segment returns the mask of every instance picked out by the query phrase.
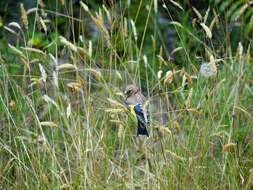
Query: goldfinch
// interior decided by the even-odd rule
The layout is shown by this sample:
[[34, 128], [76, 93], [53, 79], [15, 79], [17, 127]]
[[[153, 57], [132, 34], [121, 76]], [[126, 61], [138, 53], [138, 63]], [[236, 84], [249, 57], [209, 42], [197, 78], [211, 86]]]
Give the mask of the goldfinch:
[[141, 135], [145, 135], [149, 138], [149, 134], [147, 128], [149, 124], [149, 122], [147, 112], [144, 105], [145, 105], [146, 101], [145, 97], [142, 94], [140, 90], [137, 86], [133, 85], [128, 85], [125, 90], [124, 95], [125, 93], [125, 104], [130, 111], [136, 116], [137, 120], [137, 136]]

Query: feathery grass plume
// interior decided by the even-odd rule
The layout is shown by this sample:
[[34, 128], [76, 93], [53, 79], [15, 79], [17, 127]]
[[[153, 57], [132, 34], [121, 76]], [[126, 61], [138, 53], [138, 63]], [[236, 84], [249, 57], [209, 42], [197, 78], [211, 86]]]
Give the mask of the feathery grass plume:
[[164, 60], [163, 55], [163, 48], [164, 47], [160, 46], [159, 52], [159, 56], [158, 54], [157, 56], [159, 60], [159, 65], [161, 68], [162, 64], [167, 65], [167, 62]]
[[252, 190], [253, 186], [253, 168], [250, 168], [248, 172], [248, 178], [246, 183], [245, 184], [244, 189], [247, 190]]
[[26, 11], [27, 16], [28, 15], [32, 13], [36, 13], [38, 10], [38, 8], [34, 7], [36, 8], [31, 8]]
[[192, 7], [193, 10], [197, 16], [200, 21], [204, 20], [203, 19], [203, 18], [199, 11], [194, 7]]
[[[158, 55], [157, 56], [159, 60], [159, 64], [161, 67], [162, 64], [167, 65], [167, 63], [162, 56], [163, 55]], [[163, 52], [161, 51], [160, 51], [160, 54]], [[160, 50], [161, 50], [161, 49], [160, 48]]]
[[163, 2], [162, 7], [167, 10], [167, 7], [165, 3], [164, 4]]
[[53, 80], [53, 84], [57, 89], [59, 87], [58, 78], [58, 72], [56, 68], [58, 64], [57, 60], [56, 59], [53, 55], [49, 53], [49, 57], [51, 58], [52, 62], [52, 63], [55, 67], [55, 71], [54, 69], [52, 74]]
[[49, 56], [53, 62], [54, 65], [57, 65], [57, 61], [55, 57], [50, 53], [49, 52]]
[[233, 150], [236, 146], [236, 143], [228, 143], [224, 145], [223, 146], [222, 151], [224, 152], [228, 152]]
[[28, 28], [28, 20], [26, 11], [24, 7], [23, 3], [20, 3], [20, 7], [21, 19], [22, 24], [24, 25], [27, 30]]
[[115, 100], [110, 98], [107, 98], [107, 101], [113, 106], [120, 108], [126, 109], [126, 107], [122, 104]]
[[157, 78], [160, 79], [161, 79], [163, 71], [161, 70], [160, 69], [157, 73]]
[[239, 11], [236, 15], [234, 19], [235, 21], [239, 21], [237, 20], [243, 15], [245, 11], [253, 5], [253, 1], [246, 1], [246, 3], [241, 7]]
[[212, 37], [212, 33], [208, 26], [204, 23], [200, 23], [200, 24], [204, 30], [206, 34], [206, 35], [210, 40]]
[[85, 49], [82, 47], [77, 47], [77, 51], [79, 55], [85, 59], [88, 55], [89, 57], [89, 52]]
[[12, 108], [14, 108], [16, 105], [15, 101], [13, 100], [12, 99], [9, 103], [9, 106]]
[[93, 15], [90, 15], [93, 21], [100, 31], [101, 31], [102, 35], [108, 44], [109, 44], [110, 37], [109, 33], [104, 24], [103, 18], [101, 14], [97, 14], [95, 18]]
[[210, 6], [209, 6], [206, 12], [203, 20], [205, 21], [203, 21], [205, 24], [209, 15], [210, 10]]
[[167, 133], [171, 135], [172, 134], [171, 130], [167, 127], [163, 125], [154, 125], [153, 128], [157, 129], [164, 134], [165, 133]]
[[66, 115], [68, 119], [69, 119], [69, 118], [71, 114], [71, 104], [69, 102], [66, 110]]
[[180, 28], [184, 28], [184, 26], [180, 23], [176, 21], [171, 21], [168, 23], [174, 26], [176, 26]]
[[69, 87], [72, 91], [73, 92], [83, 92], [82, 87], [82, 85], [80, 83], [76, 82], [69, 82], [68, 84], [67, 82], [67, 87]]
[[55, 123], [51, 121], [44, 121], [40, 122], [41, 127], [42, 126], [56, 128], [54, 127], [58, 127], [59, 126]]
[[81, 2], [80, 3], [82, 8], [87, 12], [88, 12], [91, 18], [95, 24], [101, 32], [107, 43], [109, 45], [110, 36], [109, 33], [104, 24], [104, 22], [101, 11], [98, 13], [100, 14], [96, 13], [96, 17], [91, 14], [91, 12], [90, 12], [88, 7], [85, 3]]
[[102, 74], [100, 70], [91, 68], [87, 68], [89, 69], [85, 69], [85, 70], [90, 72], [96, 79], [96, 80], [100, 80], [102, 76]]
[[31, 82], [33, 82], [28, 86], [32, 87], [33, 87], [33, 86], [38, 84], [39, 86], [42, 82], [42, 78], [37, 79], [39, 78], [31, 78]]
[[213, 14], [216, 16], [214, 17], [218, 19], [216, 19], [216, 24], [219, 29], [220, 25], [219, 15], [215, 10], [214, 8], [213, 10]]
[[81, 1], [80, 0], [81, 7], [87, 12], [89, 12], [89, 9], [87, 5]]
[[219, 21], [218, 16], [216, 12], [215, 11], [214, 9], [213, 11], [214, 13], [214, 17], [211, 22], [209, 27], [210, 31], [212, 31], [215, 24], [216, 24], [217, 27], [219, 23]]
[[116, 74], [117, 78], [119, 78], [120, 80], [124, 80], [123, 79], [119, 71], [117, 70], [116, 69]]
[[84, 40], [82, 35], [79, 35], [79, 38], [80, 42], [84, 43]]
[[191, 88], [188, 95], [187, 100], [186, 99], [185, 104], [186, 108], [187, 108], [191, 107], [192, 99], [193, 92], [193, 88]]
[[180, 156], [173, 152], [169, 150], [166, 150], [166, 152], [167, 152], [175, 159], [181, 161], [186, 161], [188, 160], [184, 157]]
[[88, 54], [91, 59], [92, 55], [92, 48], [93, 50], [92, 46], [92, 42], [93, 41], [89, 40], [88, 53]]
[[173, 49], [171, 53], [171, 55], [172, 55], [179, 51], [183, 50], [183, 47], [178, 47], [174, 49]]
[[167, 133], [171, 135], [173, 133], [171, 131], [168, 127], [162, 126], [161, 125], [160, 130], [162, 130]]
[[17, 37], [18, 35], [18, 33], [10, 28], [6, 26], [4, 26], [4, 29], [11, 33], [12, 34], [16, 35]]
[[241, 42], [239, 42], [238, 45], [237, 50], [237, 54], [239, 57], [239, 59], [241, 59], [243, 54], [243, 47]]
[[164, 80], [164, 84], [170, 84], [173, 80], [174, 72], [169, 70], [169, 71], [166, 72], [166, 75]]
[[181, 128], [178, 122], [177, 121], [173, 121], [173, 126], [172, 124], [173, 128], [175, 128], [176, 131], [179, 132], [181, 131]]
[[60, 35], [59, 39], [62, 44], [66, 46], [74, 52], [77, 52], [77, 47], [72, 43], [68, 41], [65, 37], [61, 36]]
[[44, 0], [38, 0], [38, 3], [41, 8], [45, 8], [46, 7], [43, 1]]
[[[47, 15], [45, 11], [45, 7], [46, 7], [43, 1], [44, 0], [38, 0], [39, 8], [40, 8], [40, 12], [43, 18], [44, 16], [44, 19]], [[39, 20], [39, 22], [40, 22], [40, 21]]]
[[186, 84], [186, 81], [187, 77], [183, 74], [181, 87], [184, 88]]
[[124, 94], [121, 92], [116, 92], [115, 95], [119, 96], [124, 97]]
[[64, 63], [66, 64], [57, 65], [56, 67], [56, 71], [67, 70], [78, 70], [77, 66], [69, 63]]
[[21, 31], [22, 30], [20, 25], [16, 22], [12, 22], [7, 25], [10, 27], [14, 27]]
[[40, 181], [47, 186], [50, 185], [49, 179], [47, 175], [43, 173], [40, 177]]
[[47, 27], [43, 19], [42, 18], [42, 17], [37, 18], [39, 19], [39, 25], [38, 25], [40, 28], [40, 30], [43, 29], [44, 33], [47, 34]]
[[46, 55], [42, 50], [34, 48], [26, 47], [19, 47], [22, 49], [26, 51], [32, 52], [44, 55]]
[[44, 83], [46, 83], [47, 76], [46, 72], [44, 68], [41, 64], [39, 64], [39, 68], [41, 73], [41, 78]]
[[196, 76], [192, 76], [189, 74], [183, 69], [182, 69], [180, 73], [182, 75], [186, 77], [188, 82], [188, 83], [192, 84], [192, 79], [196, 79], [197, 77]]
[[30, 61], [26, 58], [21, 57], [21, 59], [20, 60], [23, 65], [30, 71], [31, 69], [29, 62]]
[[54, 70], [52, 76], [53, 74], [53, 83], [56, 88], [60, 87], [59, 86], [58, 79], [58, 73], [55, 71]]
[[117, 134], [119, 139], [122, 139], [124, 136], [124, 126], [121, 124], [119, 124], [118, 127], [118, 133]]
[[51, 98], [47, 95], [43, 95], [42, 98], [43, 100], [49, 104], [49, 103], [55, 106], [60, 113], [60, 108], [58, 104]]
[[179, 4], [180, 3], [172, 0], [169, 0], [171, 3], [183, 11], [184, 11], [183, 7]]
[[122, 29], [123, 31], [123, 36], [126, 37], [128, 36], [128, 29], [127, 18], [124, 18], [124, 24]]
[[47, 140], [45, 136], [43, 135], [38, 135], [36, 139], [36, 143], [37, 143], [41, 145], [46, 145]]
[[112, 24], [112, 18], [110, 13], [104, 4], [102, 6], [104, 10], [106, 13], [107, 18], [111, 26]]
[[132, 19], [130, 21], [132, 28], [133, 33], [135, 41], [137, 41], [138, 37], [136, 28], [135, 23]]
[[8, 44], [9, 48], [14, 52], [23, 58], [26, 59], [26, 57], [23, 52], [18, 49], [10, 44]]
[[121, 108], [107, 108], [103, 111], [113, 114], [125, 112], [125, 109]]
[[147, 69], [148, 63], [147, 56], [145, 55], [143, 55], [144, 64]]

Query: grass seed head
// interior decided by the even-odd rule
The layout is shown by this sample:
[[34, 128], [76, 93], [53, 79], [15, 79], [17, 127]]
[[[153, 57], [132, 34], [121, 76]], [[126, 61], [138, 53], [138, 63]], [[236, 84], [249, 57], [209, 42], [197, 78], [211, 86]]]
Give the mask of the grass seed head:
[[177, 121], [173, 121], [173, 128], [175, 128], [177, 132], [180, 132], [181, 130], [181, 128], [178, 122]]
[[46, 72], [44, 68], [41, 64], [39, 64], [39, 68], [41, 73], [41, 78], [44, 83], [46, 83], [47, 76]]
[[212, 38], [212, 33], [209, 27], [204, 23], [200, 23], [201, 26], [205, 32], [206, 36], [210, 39]]
[[157, 74], [158, 79], [161, 79], [163, 71], [161, 70], [159, 70]]
[[28, 20], [26, 11], [24, 7], [23, 3], [20, 3], [20, 9], [21, 17], [21, 21], [25, 27], [27, 30], [28, 28]]
[[236, 146], [236, 143], [230, 143], [223, 145], [222, 151], [225, 152], [229, 152], [233, 150]]
[[170, 70], [166, 72], [166, 75], [164, 80], [164, 84], [170, 84], [173, 80], [173, 75], [174, 75], [173, 71], [170, 71]]
[[64, 64], [63, 64], [56, 66], [56, 70], [58, 71], [63, 70], [78, 70], [77, 66], [72, 64], [66, 63]]
[[65, 37], [61, 36], [60, 35], [59, 39], [62, 44], [66, 46], [74, 52], [77, 52], [77, 47], [72, 43], [68, 41]]
[[79, 83], [75, 82], [71, 82], [67, 84], [67, 88], [68, 86], [72, 91], [73, 92], [79, 92], [77, 91], [81, 92], [84, 91], [82, 89], [82, 85]]
[[41, 127], [42, 126], [49, 127], [55, 128], [53, 127], [57, 127], [59, 126], [55, 123], [51, 121], [42, 121], [44, 122], [40, 122]]
[[14, 27], [18, 29], [18, 30], [22, 30], [21, 26], [16, 22], [12, 22], [7, 25], [10, 27]]

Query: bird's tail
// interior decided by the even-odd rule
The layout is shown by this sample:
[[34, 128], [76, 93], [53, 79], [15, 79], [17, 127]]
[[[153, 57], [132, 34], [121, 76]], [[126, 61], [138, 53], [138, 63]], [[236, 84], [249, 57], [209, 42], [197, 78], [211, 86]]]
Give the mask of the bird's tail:
[[138, 121], [137, 136], [142, 135], [147, 135], [145, 136], [149, 137], [149, 134], [146, 126], [145, 125], [144, 126], [142, 122], [138, 120]]

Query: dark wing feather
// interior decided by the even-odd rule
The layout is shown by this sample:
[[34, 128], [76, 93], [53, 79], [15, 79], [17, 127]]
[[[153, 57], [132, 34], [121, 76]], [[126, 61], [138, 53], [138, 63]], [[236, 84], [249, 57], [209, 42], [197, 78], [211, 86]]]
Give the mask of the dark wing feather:
[[147, 130], [148, 125], [148, 121], [146, 121], [143, 110], [141, 104], [137, 104], [136, 106], [135, 104], [134, 111], [135, 111], [138, 123], [137, 133], [137, 137], [139, 135], [145, 135], [149, 137], [149, 134]]

